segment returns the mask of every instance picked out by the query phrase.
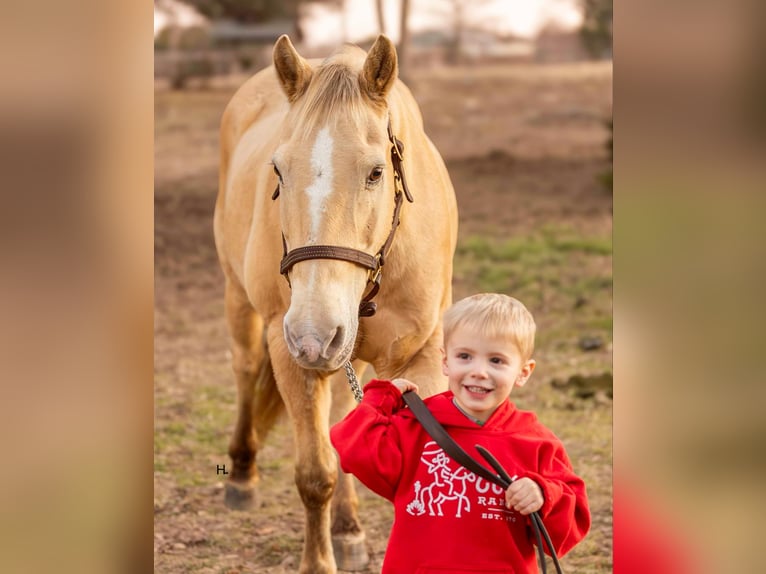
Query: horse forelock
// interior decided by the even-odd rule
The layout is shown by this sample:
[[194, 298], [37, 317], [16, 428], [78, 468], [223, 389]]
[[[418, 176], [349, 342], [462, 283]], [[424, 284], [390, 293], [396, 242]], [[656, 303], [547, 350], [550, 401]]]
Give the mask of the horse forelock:
[[363, 96], [359, 80], [364, 60], [365, 52], [356, 47], [347, 45], [325, 60], [316, 68], [305, 94], [299, 101], [295, 116], [296, 128], [300, 129], [303, 137], [308, 137], [317, 127], [343, 119], [361, 127], [367, 124], [370, 112], [381, 113], [381, 108]]

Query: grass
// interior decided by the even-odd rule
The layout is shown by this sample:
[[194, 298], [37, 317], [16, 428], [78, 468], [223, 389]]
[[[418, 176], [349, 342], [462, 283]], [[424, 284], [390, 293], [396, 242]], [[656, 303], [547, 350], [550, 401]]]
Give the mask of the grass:
[[612, 244], [611, 237], [597, 236], [580, 236], [571, 228], [567, 226], [556, 226], [546, 225], [539, 229], [536, 234], [526, 237], [512, 237], [503, 242], [496, 242], [482, 236], [470, 236], [461, 240], [457, 247], [457, 255], [471, 255], [497, 262], [509, 262], [517, 261], [529, 263], [537, 263], [551, 259], [560, 260], [562, 254], [577, 252], [592, 255], [603, 255], [607, 256], [612, 254]]
[[[252, 572], [241, 564], [256, 562], [260, 568], [282, 565], [287, 556], [299, 557], [302, 546], [302, 509], [292, 481], [291, 433], [288, 424], [277, 424], [258, 458], [262, 490], [269, 495], [255, 513], [227, 513], [214, 486], [223, 479], [215, 474], [216, 463], [230, 465], [226, 450], [236, 416], [236, 387], [228, 360], [210, 347], [213, 339], [227, 345], [222, 331], [223, 303], [218, 296], [213, 301], [201, 299], [195, 309], [186, 298], [159, 310], [158, 348], [156, 382], [155, 472], [157, 476], [160, 531], [170, 536], [186, 524], [203, 524], [210, 533], [209, 545], [191, 545], [180, 553], [158, 554], [165, 572]], [[479, 291], [499, 291], [520, 298], [530, 309], [538, 322], [537, 351], [539, 364], [532, 382], [516, 394], [520, 408], [533, 410], [564, 441], [576, 470], [586, 479], [594, 517], [593, 531], [563, 562], [565, 571], [604, 574], [611, 571], [611, 407], [575, 397], [550, 384], [553, 378], [564, 379], [571, 374], [611, 372], [611, 350], [585, 353], [577, 345], [581, 336], [599, 336], [609, 345], [612, 340], [612, 242], [609, 234], [586, 234], [566, 224], [547, 223], [521, 235], [495, 239], [479, 234], [460, 237], [454, 262], [455, 298]], [[157, 95], [156, 131], [159, 136], [155, 150], [161, 192], [166, 196], [182, 198], [205, 193], [210, 180], [215, 181], [218, 122], [229, 92], [165, 92]], [[378, 555], [384, 550], [380, 539], [386, 536], [392, 513], [389, 503], [360, 487], [362, 518], [370, 540], [377, 531]], [[204, 272], [204, 258], [178, 261], [163, 254], [158, 265], [170, 265], [168, 274]]]
[[221, 451], [221, 446], [228, 443], [236, 402], [234, 389], [230, 386], [222, 387], [207, 386], [200, 389], [190, 398], [158, 396], [155, 400], [156, 410], [161, 413], [166, 412], [172, 413], [185, 412], [181, 418], [168, 418], [160, 416], [156, 419], [155, 434], [155, 463], [154, 468], [156, 472], [171, 472], [180, 487], [201, 486], [210, 484], [215, 465], [214, 460], [220, 460], [220, 464], [228, 464], [228, 458]]

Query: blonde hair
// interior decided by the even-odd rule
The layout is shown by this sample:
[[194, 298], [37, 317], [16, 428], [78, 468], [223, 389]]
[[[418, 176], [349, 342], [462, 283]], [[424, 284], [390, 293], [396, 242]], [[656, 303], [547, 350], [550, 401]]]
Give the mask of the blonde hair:
[[516, 345], [524, 361], [531, 359], [534, 348], [534, 341], [536, 326], [534, 319], [526, 307], [515, 298], [500, 293], [482, 293], [467, 297], [455, 303], [445, 312], [443, 320], [444, 344], [446, 348], [452, 334], [459, 328], [466, 328], [480, 332], [488, 337], [507, 338]]
[[364, 99], [359, 82], [359, 76], [366, 53], [356, 46], [344, 45], [314, 69], [311, 80], [304, 96], [298, 103], [299, 109], [297, 116], [303, 124], [303, 137], [307, 138], [313, 129], [331, 120], [336, 122], [342, 118], [351, 118], [355, 125], [362, 126], [366, 124], [368, 117], [368, 102]]

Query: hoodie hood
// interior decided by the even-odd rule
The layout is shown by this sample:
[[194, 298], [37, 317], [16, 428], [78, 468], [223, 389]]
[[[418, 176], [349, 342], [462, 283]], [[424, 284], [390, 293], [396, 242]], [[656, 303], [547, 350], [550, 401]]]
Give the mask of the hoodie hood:
[[[490, 430], [501, 430], [506, 434], [509, 427], [514, 428], [515, 432], [524, 433], [537, 424], [537, 418], [534, 413], [517, 409], [514, 403], [509, 400], [503, 401], [483, 425], [479, 425], [463, 414], [453, 402], [454, 395], [451, 390], [444, 392], [427, 398], [423, 401], [437, 420], [446, 428], [458, 428]], [[417, 419], [409, 409], [402, 409], [398, 414], [405, 418]]]

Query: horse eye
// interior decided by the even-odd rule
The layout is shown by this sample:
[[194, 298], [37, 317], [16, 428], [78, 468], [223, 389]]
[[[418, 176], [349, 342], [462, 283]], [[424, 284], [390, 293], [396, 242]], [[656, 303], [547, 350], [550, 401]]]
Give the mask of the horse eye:
[[280, 181], [280, 182], [282, 181], [282, 177], [276, 165], [274, 164], [273, 163], [273, 168], [274, 172]]
[[383, 169], [384, 168], [380, 167], [373, 168], [368, 177], [368, 183], [374, 183], [378, 182], [381, 178], [383, 174]]

